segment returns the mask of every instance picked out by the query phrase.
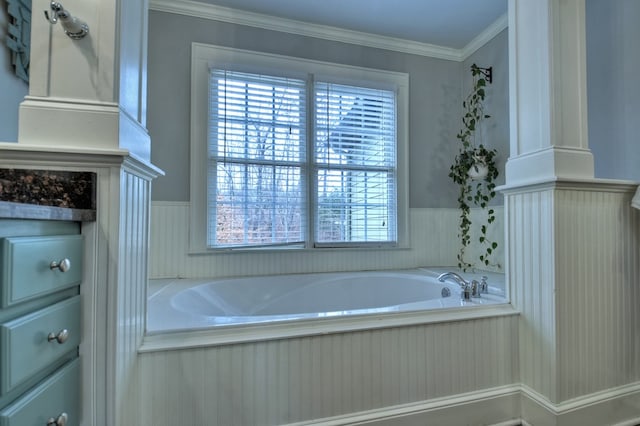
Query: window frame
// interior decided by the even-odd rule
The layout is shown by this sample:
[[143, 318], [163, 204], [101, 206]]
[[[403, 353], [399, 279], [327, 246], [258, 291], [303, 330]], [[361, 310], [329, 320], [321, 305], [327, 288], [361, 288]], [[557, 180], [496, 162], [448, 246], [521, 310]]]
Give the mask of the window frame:
[[[191, 77], [190, 158], [190, 205], [189, 254], [197, 254], [236, 251], [303, 249], [316, 250], [372, 248], [409, 248], [408, 121], [408, 89], [409, 79], [408, 74], [305, 59], [198, 43], [192, 43]], [[316, 205], [310, 191], [315, 179], [308, 179], [307, 219], [304, 246], [228, 247], [208, 247], [206, 234], [207, 228], [207, 155], [209, 73], [209, 68], [225, 68], [252, 73], [269, 73], [285, 77], [309, 79], [310, 74], [320, 80], [340, 84], [390, 89], [396, 92], [397, 133], [396, 150], [397, 243], [393, 244], [388, 242], [317, 244], [312, 241]], [[311, 114], [313, 110], [313, 84], [309, 84], [307, 100], [307, 113]], [[315, 128], [312, 119], [307, 128], [307, 146], [312, 146]], [[307, 167], [314, 166], [312, 161]]]

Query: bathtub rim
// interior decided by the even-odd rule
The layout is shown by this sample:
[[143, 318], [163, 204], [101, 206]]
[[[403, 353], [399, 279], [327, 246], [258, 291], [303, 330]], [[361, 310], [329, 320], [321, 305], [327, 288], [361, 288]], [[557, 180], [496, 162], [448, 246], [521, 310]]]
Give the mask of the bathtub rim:
[[188, 349], [274, 340], [325, 335], [388, 328], [423, 325], [474, 320], [484, 318], [519, 315], [520, 313], [510, 302], [489, 305], [481, 305], [420, 311], [394, 312], [375, 314], [354, 315], [346, 319], [342, 317], [287, 321], [272, 323], [245, 324], [181, 331], [165, 331], [145, 334], [138, 352], [143, 353], [172, 350]]
[[[483, 318], [519, 315], [519, 311], [514, 308], [510, 301], [507, 282], [503, 282], [502, 295], [498, 296], [501, 302], [486, 304], [476, 304], [470, 302], [464, 306], [448, 307], [429, 310], [413, 310], [358, 314], [343, 316], [316, 318], [301, 318], [271, 322], [243, 323], [192, 329], [174, 329], [151, 331], [145, 331], [139, 353], [247, 343], [263, 341], [352, 332], [377, 329], [473, 320]], [[433, 274], [458, 269], [454, 267], [440, 266], [423, 266], [415, 268], [404, 268], [396, 270], [382, 270], [386, 272], [406, 272], [415, 270]], [[467, 271], [477, 275], [487, 271]], [[355, 271], [359, 272], [377, 272], [375, 271]]]
[[[308, 285], [301, 286], [303, 293], [306, 288], [313, 290], [317, 285], [331, 284], [337, 281], [363, 278], [375, 280], [376, 287], [385, 290], [387, 280], [408, 280], [407, 285], [414, 285], [417, 281], [431, 283], [440, 273], [456, 269], [445, 268], [408, 268], [404, 269], [355, 271], [341, 272], [303, 273], [261, 276], [223, 277], [217, 278], [159, 279], [149, 280], [149, 288], [146, 333], [151, 334], [196, 330], [210, 327], [223, 328], [237, 325], [244, 326], [274, 322], [286, 322], [324, 319], [330, 317], [348, 317], [414, 311], [425, 311], [433, 309], [447, 309], [461, 307], [459, 287], [456, 283], [449, 281], [436, 284], [449, 288], [451, 297], [443, 297], [420, 299], [369, 306], [354, 306], [349, 308], [322, 306], [329, 310], [296, 310], [289, 312], [277, 313], [245, 312], [231, 301], [230, 307], [214, 306], [209, 309], [223, 309], [225, 314], [206, 315], [174, 304], [174, 299], [191, 290], [205, 289], [210, 286], [222, 285], [224, 289], [228, 284], [245, 286], [248, 279], [250, 286], [255, 278], [265, 279], [284, 278], [284, 284], [292, 279], [303, 280], [309, 275], [313, 277]], [[480, 279], [480, 275], [487, 275], [496, 286], [490, 285], [488, 295], [479, 299], [474, 298], [469, 302], [463, 302], [463, 306], [468, 307], [480, 304], [492, 304], [503, 303], [507, 301], [504, 290], [504, 274], [486, 271], [459, 272], [470, 280], [474, 278]], [[170, 303], [175, 315], [174, 322], [165, 320], [166, 315], [157, 309], [164, 303]], [[275, 295], [276, 303], [281, 297], [289, 297], [291, 291], [286, 284], [284, 292], [280, 293], [278, 288], [282, 289], [277, 282]], [[429, 306], [431, 301], [438, 302], [438, 306]], [[380, 277], [384, 283], [380, 287]], [[232, 299], [238, 295], [230, 294]], [[157, 281], [152, 286], [151, 281]]]

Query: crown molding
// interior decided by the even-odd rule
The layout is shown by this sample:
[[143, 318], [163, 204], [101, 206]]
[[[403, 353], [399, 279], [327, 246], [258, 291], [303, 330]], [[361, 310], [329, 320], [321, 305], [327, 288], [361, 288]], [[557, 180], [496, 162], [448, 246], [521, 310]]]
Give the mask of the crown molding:
[[240, 11], [236, 9], [212, 5], [190, 0], [149, 0], [149, 10], [178, 14], [253, 27], [328, 40], [393, 51], [460, 62], [466, 59], [508, 26], [508, 17], [505, 13], [462, 49], [449, 48], [431, 44], [355, 31], [330, 26], [314, 24], [257, 13], [244, 11]]
[[504, 14], [491, 24], [461, 50], [461, 54], [462, 60], [466, 60], [468, 58], [479, 49], [490, 41], [501, 32], [508, 27], [508, 15]]
[[256, 13], [243, 11], [187, 0], [150, 0], [149, 5], [150, 10], [177, 14], [261, 28], [271, 30], [335, 41], [388, 50], [455, 61], [463, 60], [461, 50], [396, 38], [374, 35], [369, 33], [347, 30], [335, 27], [315, 24]]

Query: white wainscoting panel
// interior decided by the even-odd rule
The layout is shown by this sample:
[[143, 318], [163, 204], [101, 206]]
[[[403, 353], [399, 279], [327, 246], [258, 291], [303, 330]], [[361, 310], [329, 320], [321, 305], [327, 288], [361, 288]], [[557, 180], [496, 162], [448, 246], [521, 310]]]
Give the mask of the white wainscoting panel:
[[[341, 250], [316, 250], [270, 251], [243, 253], [188, 254], [189, 202], [152, 202], [151, 221], [150, 278], [186, 278], [221, 277], [239, 275], [267, 275], [292, 273], [410, 268], [424, 266], [449, 266], [457, 264], [459, 211], [455, 209], [410, 209], [410, 248], [389, 250], [361, 250], [357, 252]], [[490, 229], [502, 248], [504, 246], [503, 207], [496, 207], [497, 220]], [[497, 256], [498, 262], [504, 264], [504, 253], [499, 249]], [[475, 253], [473, 248], [468, 253]]]
[[138, 357], [137, 352], [141, 344], [145, 329], [148, 263], [149, 220], [150, 206], [150, 177], [142, 177], [124, 167], [120, 173], [120, 204], [119, 222], [118, 277], [117, 284], [111, 297], [117, 301], [110, 314], [115, 316], [115, 323], [109, 325], [115, 342], [115, 347], [110, 349], [111, 361], [108, 367], [112, 370], [110, 376], [114, 381], [114, 424], [122, 426], [139, 424], [139, 408]]
[[553, 405], [584, 396], [638, 382], [640, 378], [640, 243], [640, 214], [629, 206], [634, 187], [610, 183], [574, 184], [558, 183], [541, 188], [535, 188], [507, 194], [509, 262], [508, 278], [511, 284], [511, 301], [522, 316], [519, 332], [520, 350], [520, 375], [523, 384], [549, 400]]
[[555, 199], [556, 207], [556, 294], [558, 353], [558, 396], [561, 401], [640, 381], [640, 256], [640, 213], [630, 206], [632, 191], [574, 190], [566, 189], [557, 191]]
[[509, 257], [507, 274], [510, 285], [510, 294], [512, 305], [521, 312], [522, 317], [519, 330], [520, 352], [520, 373], [521, 381], [545, 396], [555, 395], [555, 356], [556, 348], [555, 311], [555, 300], [553, 296], [553, 237], [544, 233], [553, 227], [553, 194], [551, 190], [508, 195], [505, 197], [508, 225], [508, 249]]
[[[511, 385], [518, 381], [517, 333], [518, 315], [473, 320], [371, 330], [200, 348], [141, 353], [139, 357], [142, 385], [140, 407], [143, 425], [172, 426], [177, 424], [216, 426], [277, 425], [341, 415]], [[498, 418], [495, 423], [508, 419]]]

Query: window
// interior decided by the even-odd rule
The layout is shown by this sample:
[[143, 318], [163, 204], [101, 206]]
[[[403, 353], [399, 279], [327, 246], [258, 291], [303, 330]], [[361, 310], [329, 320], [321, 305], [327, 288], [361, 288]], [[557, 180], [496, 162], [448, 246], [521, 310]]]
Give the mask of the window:
[[280, 247], [357, 247], [402, 245], [406, 237], [406, 106], [407, 79], [406, 75], [244, 51], [194, 44], [192, 63], [192, 212], [191, 242], [193, 250]]
[[283, 244], [301, 244], [305, 241], [306, 189], [305, 181], [306, 145], [306, 87], [302, 80], [217, 69], [211, 69], [210, 74], [208, 160], [208, 234], [207, 243], [209, 247], [257, 246]]
[[313, 194], [316, 202], [314, 241], [319, 244], [344, 243], [396, 242], [396, 148], [395, 91], [336, 84], [321, 81], [314, 84], [315, 110], [314, 114], [315, 136], [314, 140], [315, 172], [314, 181], [316, 189]]

